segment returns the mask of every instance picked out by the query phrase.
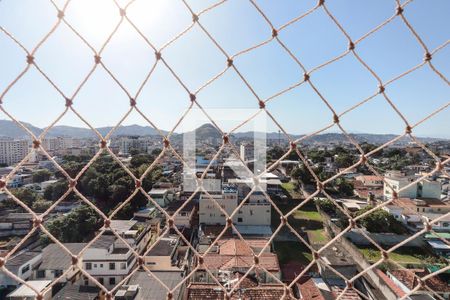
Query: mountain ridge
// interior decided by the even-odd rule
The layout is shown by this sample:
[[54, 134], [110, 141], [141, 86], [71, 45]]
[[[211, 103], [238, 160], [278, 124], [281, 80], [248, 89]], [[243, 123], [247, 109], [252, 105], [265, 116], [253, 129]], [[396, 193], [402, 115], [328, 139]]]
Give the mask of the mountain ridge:
[[[64, 137], [96, 138], [95, 133], [89, 128], [85, 128], [62, 125], [58, 125], [51, 128], [46, 136], [53, 137], [59, 136]], [[160, 135], [157, 130], [149, 126], [143, 126], [134, 124], [134, 125], [119, 126], [112, 136], [130, 135], [135, 136], [147, 136]], [[27, 138], [30, 136], [18, 125], [14, 121], [0, 120], [0, 137], [13, 138]], [[394, 134], [351, 133], [349, 135], [354, 138], [357, 142], [380, 143], [384, 143], [398, 136]], [[222, 138], [220, 133], [211, 123], [205, 123], [191, 132], [195, 132], [198, 138], [203, 139], [210, 138]], [[324, 133], [312, 137], [307, 140], [310, 142], [327, 143], [348, 141], [347, 137], [341, 133]], [[248, 131], [246, 132], [238, 132], [231, 134], [235, 138], [253, 138], [254, 134], [259, 132]], [[20, 122], [26, 127], [35, 135], [39, 135], [45, 130], [25, 122]], [[266, 132], [266, 139], [277, 139], [286, 140], [285, 136], [276, 132]], [[444, 141], [450, 140], [446, 138], [425, 137], [418, 138], [423, 142]], [[104, 136], [110, 132], [112, 126], [95, 128], [100, 134]], [[301, 134], [290, 134], [291, 138], [297, 139], [306, 136]], [[167, 131], [160, 131], [164, 134], [167, 134]], [[174, 133], [175, 136], [181, 133]]]

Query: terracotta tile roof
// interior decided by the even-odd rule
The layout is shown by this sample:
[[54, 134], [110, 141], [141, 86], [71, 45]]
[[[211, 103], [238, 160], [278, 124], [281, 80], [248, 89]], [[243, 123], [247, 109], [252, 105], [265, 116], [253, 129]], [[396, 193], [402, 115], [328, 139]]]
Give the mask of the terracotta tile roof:
[[251, 248], [243, 241], [239, 239], [228, 239], [226, 240], [222, 240], [218, 242], [218, 244], [220, 248], [220, 254], [223, 255], [234, 255], [245, 256], [249, 256], [253, 255], [253, 252]]
[[300, 299], [326, 300], [312, 279], [310, 278], [304, 282], [297, 285], [299, 288], [301, 296]]
[[[420, 277], [427, 276], [425, 275], [431, 274], [427, 270], [417, 269], [411, 269], [407, 270], [394, 270], [389, 272], [394, 276], [400, 281], [409, 289], [411, 290], [419, 284], [417, 279], [414, 274]], [[450, 292], [450, 286], [437, 275], [425, 281], [426, 285], [434, 291], [440, 293], [446, 293]]]
[[[277, 284], [261, 284], [260, 286], [244, 289], [237, 291], [229, 298], [235, 300], [239, 299], [244, 300], [257, 299], [274, 300], [278, 300], [282, 298], [284, 294], [284, 286]], [[224, 300], [224, 291], [220, 287], [215, 284], [207, 284], [191, 283], [187, 288], [187, 299], [193, 300], [216, 299]], [[291, 299], [286, 297], [283, 299]]]
[[376, 271], [379, 276], [400, 299], [402, 297], [407, 294], [399, 287], [382, 271], [378, 269], [376, 269]]
[[[360, 300], [362, 299], [357, 292], [353, 289], [349, 289], [345, 291], [345, 293], [339, 298], [342, 300]], [[343, 292], [344, 290], [345, 289], [339, 286], [331, 286], [331, 291], [332, 289], [333, 294], [336, 298], [340, 296]]]
[[282, 265], [281, 264], [281, 269], [283, 281], [291, 283], [305, 268], [304, 264], [293, 261], [290, 262], [286, 264]]
[[[229, 270], [235, 268], [250, 268], [254, 264], [254, 260], [253, 255], [245, 255], [241, 256], [237, 255], [223, 255], [215, 253], [209, 253], [204, 258], [204, 264], [210, 269], [215, 270], [213, 269]], [[272, 253], [263, 253], [259, 258], [259, 265], [263, 267], [267, 270], [271, 272], [280, 272], [280, 267], [278, 261], [277, 255]]]

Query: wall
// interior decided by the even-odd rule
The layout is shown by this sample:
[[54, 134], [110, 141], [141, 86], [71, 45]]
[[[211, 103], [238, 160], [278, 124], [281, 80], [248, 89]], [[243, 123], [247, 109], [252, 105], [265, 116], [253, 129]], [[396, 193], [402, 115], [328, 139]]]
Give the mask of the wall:
[[[399, 243], [410, 237], [410, 235], [402, 235], [387, 233], [371, 233], [367, 231], [363, 232], [380, 245], [391, 246], [397, 245]], [[359, 229], [355, 229], [345, 234], [345, 237], [355, 244], [357, 245], [368, 246], [373, 245], [359, 232], [363, 231]], [[426, 246], [423, 238], [420, 236], [409, 242], [405, 246], [412, 247], [422, 247]]]
[[[386, 283], [379, 276], [374, 269], [369, 269], [371, 265], [364, 257], [358, 249], [350, 242], [344, 237], [342, 237], [337, 240], [342, 247], [343, 251], [346, 251], [354, 260], [358, 266], [358, 271], [367, 270], [364, 277], [366, 279], [382, 293], [386, 298], [386, 299], [393, 300], [397, 299], [396, 295]], [[317, 207], [318, 211], [322, 216], [324, 221], [325, 229], [331, 237], [336, 236], [342, 230], [333, 223], [328, 215], [322, 211]]]

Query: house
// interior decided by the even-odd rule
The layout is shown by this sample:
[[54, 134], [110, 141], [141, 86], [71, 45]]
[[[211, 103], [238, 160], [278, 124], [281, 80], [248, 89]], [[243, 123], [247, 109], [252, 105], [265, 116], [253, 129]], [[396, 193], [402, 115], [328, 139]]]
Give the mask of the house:
[[[427, 270], [421, 269], [409, 269], [407, 270], [397, 270], [387, 271], [388, 277], [400, 288], [406, 293], [409, 293], [420, 284], [417, 277], [421, 278], [431, 273]], [[443, 280], [437, 275], [425, 280], [425, 284], [436, 294], [445, 299], [450, 299], [450, 286]], [[419, 288], [414, 294], [430, 294], [429, 290], [423, 288]]]
[[[83, 254], [82, 261], [83, 268], [99, 282], [108, 288], [112, 288], [129, 274], [136, 262], [136, 257], [131, 248], [138, 253], [143, 253], [151, 238], [151, 233], [150, 226], [146, 226], [134, 220], [112, 220], [110, 226]], [[84, 285], [96, 285], [88, 278], [83, 275]], [[111, 233], [112, 229], [126, 241], [128, 245]]]
[[[46, 246], [42, 251], [42, 261], [36, 271], [36, 278], [42, 280], [44, 279], [49, 280], [54, 280], [58, 278], [65, 272], [69, 269], [71, 269], [65, 277], [59, 280], [59, 282], [71, 281], [77, 275], [79, 271], [73, 268], [72, 263], [71, 256], [58, 245], [53, 243]], [[84, 243], [65, 243], [64, 245], [72, 254], [76, 255], [88, 244]]]
[[420, 198], [441, 199], [441, 182], [433, 180], [423, 179], [417, 182], [414, 182], [419, 178], [415, 176], [406, 176], [404, 173], [396, 171], [392, 171], [385, 174], [384, 183], [384, 197], [389, 200], [393, 198], [393, 192], [396, 192], [398, 198], [409, 198], [411, 199]]
[[152, 188], [148, 193], [149, 196], [161, 207], [166, 207], [169, 203], [169, 202], [173, 200], [173, 196], [169, 189], [157, 188]]
[[174, 201], [170, 203], [166, 209], [166, 211], [169, 215], [173, 216], [178, 209], [182, 207], [180, 211], [174, 216], [174, 224], [178, 227], [183, 227], [190, 228], [193, 222], [196, 215], [196, 203], [192, 200], [185, 205], [185, 201], [180, 200], [178, 201]]
[[[209, 193], [209, 195], [203, 194], [200, 195], [199, 206], [199, 223], [207, 225], [224, 225], [226, 221], [225, 211], [227, 215], [231, 215], [244, 199], [239, 199], [238, 190], [234, 185], [224, 185], [223, 188], [222, 193]], [[271, 204], [261, 192], [254, 192], [247, 198], [245, 203], [240, 208], [237, 213], [233, 216], [233, 223], [240, 225], [253, 225], [270, 226], [271, 222]]]
[[[33, 287], [33, 289], [23, 284], [11, 293], [7, 295], [6, 300], [31, 300], [35, 299], [37, 295], [34, 289], [40, 293], [46, 289], [52, 282], [51, 280], [31, 280], [26, 282], [29, 286]], [[43, 300], [47, 300], [51, 299], [51, 295], [52, 293], [50, 288], [43, 296]]]
[[100, 288], [96, 286], [88, 286], [84, 285], [79, 282], [72, 283], [68, 283], [63, 286], [52, 298], [54, 300], [68, 300], [66, 299], [75, 300], [99, 299], [101, 299], [100, 296], [104, 296]]
[[178, 271], [182, 270], [185, 260], [187, 252], [185, 247], [182, 246], [182, 242], [179, 236], [175, 234], [168, 233], [164, 236], [160, 238], [147, 254], [144, 258], [145, 265], [149, 270], [166, 271]]
[[[170, 289], [172, 289], [179, 284], [182, 279], [183, 281], [182, 272], [178, 271], [152, 271], [152, 275], [143, 270], [139, 270], [133, 274], [126, 284], [118, 289], [115, 295], [115, 300], [152, 300], [167, 299], [167, 289], [161, 285], [161, 283], [153, 277], [155, 276], [161, 281]], [[172, 299], [177, 300], [182, 296], [181, 292], [184, 287], [181, 286], [173, 292]]]
[[[8, 259], [5, 265], [6, 268], [12, 273], [23, 280], [27, 280], [32, 279], [33, 273], [34, 268], [41, 262], [42, 256], [40, 252], [26, 250], [22, 251]], [[20, 285], [20, 283], [7, 275], [3, 272], [0, 272], [0, 286], [10, 289], [14, 288]]]
[[[205, 267], [218, 277], [222, 276], [227, 281], [233, 272], [239, 272], [244, 274], [254, 265], [254, 256], [255, 250], [245, 242], [239, 239], [231, 238], [229, 239], [220, 239], [217, 243], [204, 257], [204, 264], [199, 266], [199, 270], [195, 274], [193, 281], [198, 282], [213, 282], [209, 274], [205, 271]], [[259, 257], [259, 265], [263, 267], [265, 271], [257, 267], [251, 270], [250, 275], [253, 276], [257, 276], [260, 283], [270, 283], [275, 282], [274, 277], [281, 279], [281, 271], [277, 255], [269, 252], [263, 252]], [[266, 271], [270, 272], [272, 274], [267, 274]]]

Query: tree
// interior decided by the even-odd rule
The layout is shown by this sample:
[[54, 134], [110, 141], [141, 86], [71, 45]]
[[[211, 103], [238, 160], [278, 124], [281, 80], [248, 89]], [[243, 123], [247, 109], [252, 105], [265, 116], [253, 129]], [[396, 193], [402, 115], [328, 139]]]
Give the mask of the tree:
[[339, 194], [343, 195], [344, 196], [353, 196], [354, 192], [354, 188], [352, 184], [343, 178], [338, 178], [336, 181], [336, 188]]
[[102, 225], [101, 219], [94, 210], [94, 209], [86, 205], [81, 205], [66, 215], [59, 217], [48, 222], [46, 226], [50, 233], [63, 243], [73, 243], [86, 242], [90, 240], [94, 237], [95, 233]]
[[32, 174], [32, 181], [35, 183], [41, 183], [41, 182], [49, 180], [52, 174], [51, 172], [46, 169], [42, 169], [37, 171]]
[[68, 189], [68, 184], [64, 181], [59, 181], [47, 187], [44, 191], [44, 198], [51, 201], [55, 201], [57, 200], [66, 193]]
[[12, 194], [23, 202], [28, 206], [31, 206], [34, 202], [40, 198], [39, 195], [30, 189], [24, 188], [20, 188], [12, 190]]
[[38, 213], [42, 213], [46, 211], [52, 204], [52, 202], [51, 201], [47, 201], [42, 199], [35, 201], [31, 207], [34, 212]]
[[[360, 224], [365, 227], [367, 231], [375, 233], [387, 233], [385, 232], [400, 234], [406, 233], [407, 231], [403, 226], [403, 224], [396, 220], [394, 216], [388, 212], [382, 209], [377, 209], [360, 219]], [[374, 206], [368, 206], [356, 212], [356, 217], [372, 209]]]

